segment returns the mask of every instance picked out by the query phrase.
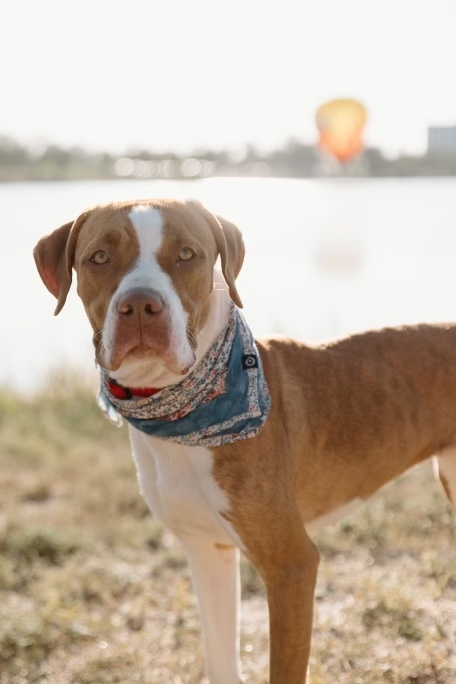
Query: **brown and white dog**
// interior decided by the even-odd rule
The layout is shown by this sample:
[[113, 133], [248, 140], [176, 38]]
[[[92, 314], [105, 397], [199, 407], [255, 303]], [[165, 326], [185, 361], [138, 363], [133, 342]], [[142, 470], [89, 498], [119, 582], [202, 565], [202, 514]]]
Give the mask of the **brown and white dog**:
[[[143, 495], [153, 513], [178, 537], [187, 551], [202, 616], [210, 684], [236, 684], [240, 681], [238, 548], [242, 550], [260, 572], [267, 589], [270, 620], [270, 684], [304, 684], [308, 665], [318, 553], [307, 533], [340, 516], [407, 469], [432, 455], [438, 455], [440, 476], [450, 500], [456, 501], [456, 326], [420, 326], [363, 333], [325, 346], [310, 347], [291, 339], [265, 339], [257, 342], [272, 400], [270, 415], [258, 436], [215, 448], [174, 444], [131, 428], [131, 441]], [[36, 265], [47, 288], [58, 300], [56, 314], [62, 309], [72, 280], [72, 268], [77, 271], [78, 291], [93, 327], [96, 360], [121, 386], [163, 388], [179, 382], [198, 364], [225, 327], [232, 301], [242, 307], [235, 283], [243, 262], [244, 248], [240, 231], [231, 223], [211, 213], [196, 201], [149, 200], [97, 206], [43, 238], [35, 248]], [[213, 268], [220, 256], [223, 275]]]

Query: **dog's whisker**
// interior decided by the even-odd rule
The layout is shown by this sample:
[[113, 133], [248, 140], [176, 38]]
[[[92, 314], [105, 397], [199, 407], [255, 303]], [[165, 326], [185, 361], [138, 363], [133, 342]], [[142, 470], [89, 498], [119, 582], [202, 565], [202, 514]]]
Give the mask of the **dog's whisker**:
[[187, 338], [190, 344], [193, 349], [196, 349], [198, 345], [197, 338], [197, 333], [196, 329], [192, 328], [188, 328], [186, 334], [187, 334]]
[[102, 329], [99, 330], [93, 334], [92, 340], [95, 347], [96, 356], [98, 357], [100, 356], [102, 351], [106, 351], [104, 348], [102, 333], [103, 333]]

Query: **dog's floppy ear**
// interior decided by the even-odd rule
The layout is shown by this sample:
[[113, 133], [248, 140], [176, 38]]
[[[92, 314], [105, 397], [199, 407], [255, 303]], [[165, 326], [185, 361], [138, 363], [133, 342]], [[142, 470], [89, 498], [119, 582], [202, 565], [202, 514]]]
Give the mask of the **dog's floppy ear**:
[[233, 301], [239, 308], [243, 308], [242, 302], [236, 288], [235, 281], [241, 269], [244, 260], [245, 250], [244, 244], [241, 232], [237, 226], [220, 216], [213, 214], [200, 203], [194, 199], [190, 201], [203, 211], [208, 220], [213, 235], [221, 258], [222, 272], [228, 286], [230, 296]]
[[232, 271], [232, 275], [237, 278], [241, 270], [243, 264], [245, 253], [245, 248], [242, 234], [237, 226], [219, 215], [215, 215], [220, 224], [225, 237], [227, 249], [226, 264], [227, 268]]
[[235, 284], [235, 281], [242, 267], [245, 254], [245, 248], [241, 232], [236, 225], [218, 215], [214, 217], [218, 226], [213, 232], [220, 255], [223, 274], [228, 286], [231, 299], [240, 308], [244, 308]]
[[72, 270], [74, 259], [76, 243], [79, 230], [88, 215], [83, 213], [76, 221], [65, 224], [42, 238], [37, 244], [34, 251], [35, 262], [39, 273], [47, 289], [57, 298], [58, 302], [54, 315], [58, 314], [64, 306], [72, 281]]

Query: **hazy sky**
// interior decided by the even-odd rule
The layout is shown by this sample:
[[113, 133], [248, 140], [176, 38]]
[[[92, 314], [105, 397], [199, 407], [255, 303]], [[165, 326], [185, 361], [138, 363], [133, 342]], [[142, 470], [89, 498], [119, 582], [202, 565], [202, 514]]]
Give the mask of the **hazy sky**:
[[1, 19], [0, 61], [1, 67], [0, 132], [24, 141], [53, 141], [64, 145], [81, 144], [91, 148], [119, 151], [138, 146], [147, 149], [189, 151], [199, 147], [238, 149], [248, 141], [267, 150], [294, 136], [307, 143], [315, 140], [314, 111], [320, 103], [333, 97], [348, 96], [362, 100], [369, 110], [367, 142], [391, 152], [423, 152], [425, 145], [428, 124], [456, 125], [456, 0], [233, 0], [222, 2], [215, 0], [80, 0], [73, 2], [50, 0], [14, 0], [3, 4]]

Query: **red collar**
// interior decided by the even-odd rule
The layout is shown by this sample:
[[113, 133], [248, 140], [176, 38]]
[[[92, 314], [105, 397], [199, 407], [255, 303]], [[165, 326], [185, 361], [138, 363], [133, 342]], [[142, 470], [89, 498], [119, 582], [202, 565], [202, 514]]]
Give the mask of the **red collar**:
[[162, 388], [141, 387], [137, 388], [127, 387], [122, 386], [113, 379], [109, 378], [108, 385], [111, 393], [118, 399], [125, 400], [134, 397], [148, 398], [161, 391]]

